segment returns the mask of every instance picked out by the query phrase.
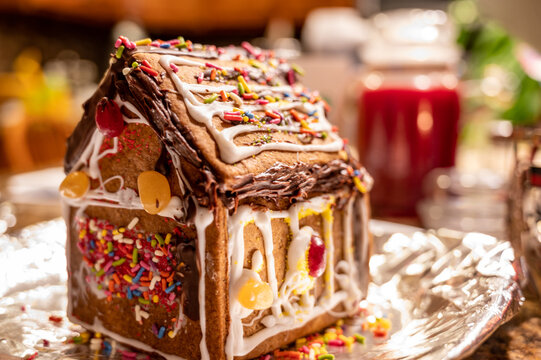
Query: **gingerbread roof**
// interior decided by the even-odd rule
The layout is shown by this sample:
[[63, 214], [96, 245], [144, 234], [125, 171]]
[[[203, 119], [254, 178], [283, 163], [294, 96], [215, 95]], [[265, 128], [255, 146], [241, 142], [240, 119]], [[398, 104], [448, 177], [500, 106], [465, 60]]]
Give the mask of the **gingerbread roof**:
[[272, 198], [307, 196], [311, 193], [320, 193], [346, 186], [355, 186], [362, 190], [368, 178], [358, 162], [352, 159], [337, 131], [326, 119], [327, 105], [320, 95], [303, 87], [298, 81], [302, 70], [267, 51], [255, 48], [246, 42], [240, 47], [221, 48], [194, 44], [181, 38], [168, 41], [152, 41], [148, 39], [134, 42], [120, 36], [111, 59], [111, 65], [95, 93], [85, 104], [83, 118], [68, 141], [65, 169], [68, 173], [77, 162], [89, 141], [89, 135], [96, 128], [95, 115], [97, 103], [104, 97], [130, 105], [124, 113], [138, 113], [152, 126], [166, 147], [181, 160], [175, 164], [189, 181], [205, 180], [200, 191], [195, 190], [196, 197], [205, 204], [221, 196], [229, 207], [246, 197], [260, 196]]

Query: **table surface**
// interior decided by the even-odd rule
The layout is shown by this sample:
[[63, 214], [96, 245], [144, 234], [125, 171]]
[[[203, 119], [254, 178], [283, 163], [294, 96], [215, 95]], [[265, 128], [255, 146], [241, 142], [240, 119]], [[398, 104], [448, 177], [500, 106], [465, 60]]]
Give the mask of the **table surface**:
[[506, 359], [515, 360], [533, 360], [541, 359], [541, 300], [536, 300], [527, 300], [524, 305], [519, 314], [509, 322], [501, 327], [486, 341], [480, 346], [474, 354], [465, 360], [502, 360]]

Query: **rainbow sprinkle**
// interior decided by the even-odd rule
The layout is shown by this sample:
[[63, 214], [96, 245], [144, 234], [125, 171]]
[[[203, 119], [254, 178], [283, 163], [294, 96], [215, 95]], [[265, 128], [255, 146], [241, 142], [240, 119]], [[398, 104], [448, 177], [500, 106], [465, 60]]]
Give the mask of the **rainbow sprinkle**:
[[[142, 324], [144, 318], [148, 317], [148, 312], [151, 306], [161, 306], [169, 311], [176, 311], [179, 305], [177, 294], [182, 288], [182, 278], [179, 271], [183, 264], [178, 264], [175, 256], [176, 244], [184, 238], [179, 228], [175, 228], [173, 232], [164, 235], [156, 234], [144, 234], [135, 229], [135, 225], [118, 228], [105, 221], [86, 218], [78, 218], [77, 223], [79, 238], [77, 245], [93, 275], [86, 278], [90, 286], [95, 286], [105, 294], [108, 301], [118, 298], [134, 301], [136, 320]], [[173, 330], [176, 324], [161, 324], [155, 336], [161, 337], [168, 330]]]
[[176, 72], [174, 73], [178, 72], [179, 69], [178, 68], [174, 63], [171, 63], [170, 66], [173, 72]]
[[[335, 359], [335, 354], [340, 353], [350, 353], [354, 350], [354, 346], [362, 346], [366, 344], [366, 336], [359, 333], [345, 334], [350, 330], [343, 320], [339, 320], [336, 324], [326, 329], [322, 332], [299, 338], [289, 347], [285, 349], [277, 349], [271, 354], [266, 354], [259, 357], [259, 360], [290, 360], [294, 359], [327, 360], [331, 360]], [[360, 309], [360, 315], [364, 320], [361, 324], [362, 331], [371, 332], [374, 339], [378, 339], [386, 338], [391, 327], [391, 323], [389, 319], [385, 318], [377, 318], [369, 313], [367, 309]]]
[[124, 45], [120, 45], [117, 50], [115, 54], [115, 57], [118, 59], [120, 59], [125, 48], [125, 46]]

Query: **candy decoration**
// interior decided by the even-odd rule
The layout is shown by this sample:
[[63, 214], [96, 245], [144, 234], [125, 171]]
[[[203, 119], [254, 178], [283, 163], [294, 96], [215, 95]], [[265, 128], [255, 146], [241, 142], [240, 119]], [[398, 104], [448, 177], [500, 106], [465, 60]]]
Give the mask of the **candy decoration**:
[[[239, 82], [240, 85], [241, 85], [242, 89], [245, 93], [251, 93], [251, 90], [248, 85], [245, 79], [242, 75], [239, 75], [237, 78]], [[240, 87], [239, 86], [239, 91], [240, 89]]]
[[115, 57], [118, 59], [120, 59], [122, 55], [125, 48], [125, 46], [124, 45], [120, 45], [117, 50], [115, 54]]
[[148, 45], [153, 41], [149, 38], [144, 38], [146, 39], [140, 39], [142, 40], [135, 41], [135, 45], [138, 46], [143, 46]]
[[367, 192], [367, 191], [366, 187], [358, 177], [353, 177], [353, 181], [355, 185], [359, 192], [363, 193], [363, 194]]
[[116, 103], [116, 102], [105, 97], [103, 97], [98, 103], [96, 107], [95, 120], [99, 131], [104, 135], [110, 137], [116, 137], [120, 135], [124, 129], [125, 125], [120, 109]]
[[137, 180], [139, 193], [141, 202], [145, 211], [151, 214], [157, 214], [167, 206], [171, 198], [171, 193], [169, 184], [167, 178], [161, 174], [155, 171], [145, 171], [139, 175]]
[[139, 67], [142, 69], [140, 70], [142, 70], [148, 74], [155, 77], [159, 75], [159, 73], [155, 70], [150, 67], [143, 65]]
[[243, 121], [243, 117], [241, 116], [240, 112], [225, 112], [224, 115], [224, 120], [232, 121], [241, 122]]
[[75, 171], [67, 175], [60, 185], [59, 190], [62, 196], [74, 199], [83, 197], [88, 190], [90, 186], [90, 181], [88, 176], [83, 172], [79, 171]]
[[288, 84], [291, 86], [295, 84], [296, 80], [295, 72], [293, 69], [288, 71], [286, 76], [287, 78]]
[[241, 43], [241, 45], [250, 55], [257, 56], [258, 54], [253, 46], [249, 43], [245, 41]]
[[242, 306], [248, 309], [255, 310], [263, 310], [268, 308], [272, 305], [273, 301], [273, 295], [272, 290], [269, 284], [265, 282], [260, 281], [253, 278], [249, 278], [243, 285], [240, 290], [238, 294], [238, 300]]
[[321, 237], [314, 233], [311, 237], [307, 257], [308, 267], [310, 276], [316, 278], [322, 275], [325, 269], [326, 265], [326, 250], [325, 245]]
[[304, 76], [304, 71], [300, 66], [296, 64], [292, 64], [291, 67], [294, 71], [296, 73], [302, 76]]
[[211, 96], [206, 98], [204, 101], [205, 104], [210, 104], [215, 101], [218, 97], [219, 95], [216, 93], [212, 95]]

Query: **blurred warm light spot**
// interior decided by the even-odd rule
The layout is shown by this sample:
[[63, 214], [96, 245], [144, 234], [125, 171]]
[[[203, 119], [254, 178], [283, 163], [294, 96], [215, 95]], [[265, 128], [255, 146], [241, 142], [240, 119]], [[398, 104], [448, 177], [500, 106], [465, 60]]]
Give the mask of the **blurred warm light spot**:
[[496, 77], [492, 76], [489, 76], [484, 78], [481, 82], [481, 83], [480, 87], [483, 94], [489, 97], [494, 97], [498, 95], [499, 95], [502, 90], [502, 84], [500, 80]]
[[448, 175], [444, 174], [440, 175], [439, 175], [436, 180], [438, 187], [442, 189], [446, 189], [450, 188], [451, 184], [451, 179]]
[[431, 131], [433, 127], [433, 121], [432, 110], [429, 102], [425, 100], [422, 100], [419, 105], [419, 109], [417, 119], [417, 126], [421, 134], [425, 135]]
[[420, 90], [426, 90], [430, 87], [431, 83], [431, 82], [430, 78], [426, 75], [419, 75], [415, 77], [413, 81], [415, 87]]
[[456, 21], [462, 24], [470, 24], [474, 22], [477, 18], [479, 14], [478, 11], [477, 6], [473, 0], [460, 0], [451, 3], [449, 7], [449, 12], [452, 14]]
[[438, 37], [439, 33], [439, 30], [434, 26], [426, 26], [421, 29], [421, 30], [419, 34], [419, 38], [424, 42], [431, 42], [435, 41]]
[[34, 48], [26, 48], [15, 60], [13, 66], [15, 72], [20, 73], [35, 73], [41, 70], [41, 65], [42, 58], [41, 53], [38, 49]]
[[444, 74], [441, 81], [443, 86], [448, 89], [452, 90], [456, 88], [458, 84], [458, 80], [456, 76], [452, 74]]
[[365, 79], [365, 87], [371, 90], [375, 90], [379, 88], [381, 85], [383, 81], [381, 74], [376, 72], [371, 72]]
[[511, 122], [509, 121], [501, 120], [503, 121], [495, 121], [493, 124], [492, 130], [494, 135], [506, 138], [511, 136], [513, 132], [513, 126]]

